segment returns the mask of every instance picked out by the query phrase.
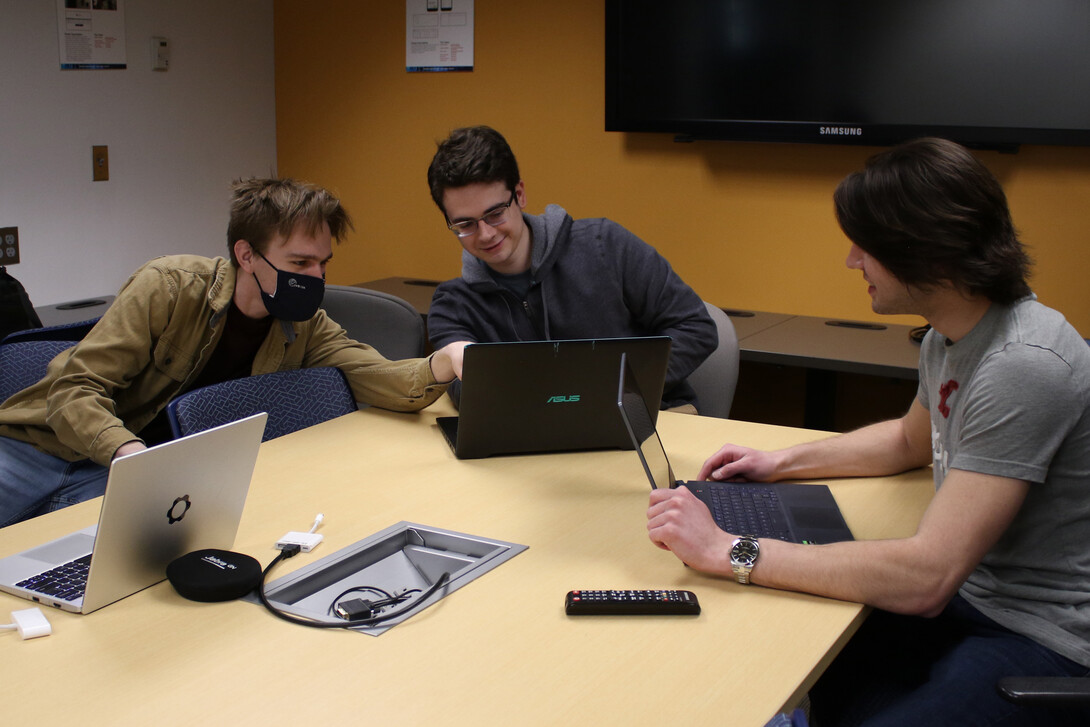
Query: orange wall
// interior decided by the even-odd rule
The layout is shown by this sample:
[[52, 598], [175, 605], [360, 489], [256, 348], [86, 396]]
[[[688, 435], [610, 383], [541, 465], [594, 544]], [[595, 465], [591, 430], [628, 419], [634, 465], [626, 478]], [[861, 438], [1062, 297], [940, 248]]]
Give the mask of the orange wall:
[[[501, 130], [515, 150], [527, 188], [529, 212], [540, 213], [548, 202], [561, 204], [574, 216], [605, 216], [617, 220], [656, 247], [702, 297], [721, 306], [867, 320], [874, 319], [860, 274], [842, 267], [848, 244], [834, 221], [830, 195], [840, 178], [861, 166], [875, 148], [714, 142], [675, 144], [669, 135], [603, 132], [604, 4], [597, 0], [551, 0], [534, 3], [476, 0], [475, 71], [451, 73], [405, 73], [405, 4], [397, 0], [275, 0], [278, 172], [327, 186], [339, 194], [356, 221], [356, 232], [338, 250], [329, 270], [330, 282], [345, 284], [398, 275], [442, 279], [458, 276], [460, 247], [429, 198], [425, 173], [437, 142], [454, 127], [484, 123]], [[1090, 337], [1090, 283], [1085, 255], [1090, 203], [1090, 148], [1024, 147], [1018, 155], [979, 154], [1007, 189], [1015, 221], [1037, 264], [1032, 283], [1042, 301], [1063, 311], [1084, 336]]]

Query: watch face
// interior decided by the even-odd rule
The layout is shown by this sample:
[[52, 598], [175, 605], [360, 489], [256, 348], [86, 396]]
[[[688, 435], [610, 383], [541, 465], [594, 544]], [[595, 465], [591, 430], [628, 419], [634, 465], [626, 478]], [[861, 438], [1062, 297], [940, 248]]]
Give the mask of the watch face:
[[755, 562], [759, 552], [759, 546], [755, 540], [740, 539], [731, 549], [731, 559], [742, 564], [751, 565]]

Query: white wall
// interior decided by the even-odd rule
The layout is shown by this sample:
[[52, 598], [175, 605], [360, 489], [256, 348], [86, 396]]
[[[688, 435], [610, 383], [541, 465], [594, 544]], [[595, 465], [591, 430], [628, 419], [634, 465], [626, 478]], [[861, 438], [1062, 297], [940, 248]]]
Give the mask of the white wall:
[[[133, 270], [151, 257], [173, 253], [224, 254], [230, 182], [235, 178], [276, 174], [273, 14], [273, 0], [126, 0], [127, 69], [121, 70], [59, 70], [56, 0], [0, 0], [0, 227], [18, 226], [21, 262], [7, 270], [24, 284], [35, 306], [115, 292]], [[167, 36], [172, 49], [170, 71], [157, 72], [150, 69], [150, 37]], [[91, 146], [108, 144], [110, 181], [92, 182]]]

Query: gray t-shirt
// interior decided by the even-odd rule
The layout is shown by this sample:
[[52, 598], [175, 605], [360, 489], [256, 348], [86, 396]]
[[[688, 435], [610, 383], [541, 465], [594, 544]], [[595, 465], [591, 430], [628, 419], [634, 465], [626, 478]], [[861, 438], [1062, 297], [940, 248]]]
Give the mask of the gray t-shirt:
[[935, 487], [939, 488], [950, 468], [1030, 481], [1028, 497], [1008, 529], [963, 584], [959, 592], [986, 616], [1085, 666], [1090, 666], [1090, 347], [1059, 313], [1042, 305], [1032, 295], [1010, 306], [994, 304], [969, 334], [954, 344], [932, 329], [921, 347], [919, 401], [930, 411]]

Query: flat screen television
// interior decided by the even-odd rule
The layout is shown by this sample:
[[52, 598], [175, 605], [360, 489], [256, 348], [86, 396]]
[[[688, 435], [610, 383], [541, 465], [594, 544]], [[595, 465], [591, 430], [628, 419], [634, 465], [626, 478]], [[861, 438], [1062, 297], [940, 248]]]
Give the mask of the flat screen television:
[[942, 136], [976, 148], [1016, 149], [1021, 144], [1090, 145], [1090, 0], [606, 0], [605, 130], [673, 133], [679, 140], [704, 139], [886, 145], [925, 135]]

